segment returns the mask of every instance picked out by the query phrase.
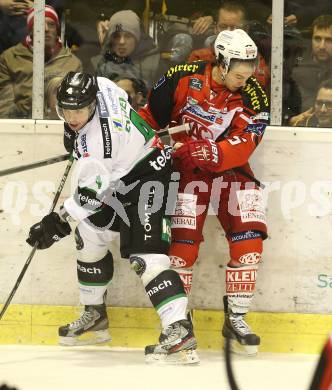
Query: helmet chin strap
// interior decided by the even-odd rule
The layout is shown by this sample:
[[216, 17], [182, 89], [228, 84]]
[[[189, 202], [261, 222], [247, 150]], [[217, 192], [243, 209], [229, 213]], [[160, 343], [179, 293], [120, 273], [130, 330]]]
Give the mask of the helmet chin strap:
[[229, 66], [227, 63], [223, 62], [222, 61], [221, 67], [222, 67], [220, 75], [222, 81], [224, 82], [226, 78], [228, 72]]

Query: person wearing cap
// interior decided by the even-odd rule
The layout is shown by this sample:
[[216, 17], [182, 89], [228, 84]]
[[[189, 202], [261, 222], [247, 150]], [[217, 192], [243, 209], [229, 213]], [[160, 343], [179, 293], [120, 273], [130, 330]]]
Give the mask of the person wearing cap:
[[150, 87], [156, 80], [156, 73], [160, 57], [159, 52], [152, 39], [142, 31], [140, 20], [136, 13], [130, 10], [116, 12], [110, 19], [108, 29], [103, 41], [101, 51], [101, 55], [93, 59], [96, 70], [96, 75], [108, 78], [112, 80], [123, 78], [131, 78], [143, 80]]
[[226, 268], [226, 294], [224, 298], [225, 319], [222, 332], [223, 336], [237, 341], [249, 355], [256, 353], [261, 340], [251, 329], [244, 317], [249, 310], [254, 295], [258, 266], [262, 256], [263, 240], [267, 238], [267, 230], [262, 190], [247, 161], [260, 142], [269, 119], [269, 103], [266, 93], [256, 79], [252, 77], [257, 65], [257, 46], [244, 30], [236, 29], [232, 31], [223, 31], [218, 34], [214, 45], [216, 60], [214, 64], [202, 61], [179, 64], [170, 68], [155, 85], [148, 96], [148, 103], [138, 113], [155, 129], [161, 129], [172, 123], [189, 123], [190, 129], [188, 133], [182, 132], [172, 136], [174, 141], [173, 166], [180, 174], [179, 187], [176, 206], [172, 219], [172, 241], [169, 253], [173, 267], [178, 270], [188, 295], [192, 285], [192, 268], [197, 259], [200, 245], [203, 240], [202, 230], [207, 216], [210, 203], [225, 233], [229, 248], [229, 256]]
[[[4, 51], [0, 56], [0, 89], [2, 98], [0, 101], [0, 118], [31, 118], [32, 102], [33, 56], [33, 34], [34, 10], [32, 7], [28, 12], [27, 21], [28, 33], [24, 40], [16, 45]], [[64, 77], [68, 71], [78, 71], [82, 69], [80, 60], [67, 48], [63, 47], [60, 38], [60, 25], [58, 16], [53, 7], [47, 5], [45, 8], [45, 85], [54, 77]]]
[[[247, 23], [246, 10], [242, 3], [233, 1], [226, 1], [221, 4], [218, 10], [218, 14], [215, 29], [215, 35], [208, 38], [209, 46], [192, 51], [188, 58], [188, 62], [191, 62], [199, 60], [215, 62], [215, 57], [213, 45], [218, 33], [225, 30], [233, 30], [237, 28], [244, 28], [248, 33]], [[255, 71], [254, 75], [259, 82], [266, 90], [270, 90], [270, 71], [268, 66], [262, 55], [258, 51], [258, 65]]]

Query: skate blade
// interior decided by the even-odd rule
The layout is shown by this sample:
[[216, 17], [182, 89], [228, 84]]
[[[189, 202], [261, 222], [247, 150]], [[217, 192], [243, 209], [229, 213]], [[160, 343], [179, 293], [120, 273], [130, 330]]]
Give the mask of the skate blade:
[[197, 350], [182, 350], [176, 353], [168, 354], [149, 354], [145, 355], [145, 362], [149, 364], [170, 364], [177, 365], [196, 364], [196, 365], [200, 363], [200, 360], [196, 351]]
[[245, 356], [256, 356], [258, 353], [258, 345], [244, 345], [240, 344], [237, 340], [232, 339], [230, 344], [231, 348], [231, 352], [238, 355]]
[[108, 330], [99, 330], [101, 331], [96, 331], [88, 332], [79, 336], [75, 337], [69, 337], [59, 336], [59, 344], [62, 346], [77, 346], [92, 345], [104, 343], [111, 341], [111, 337]]

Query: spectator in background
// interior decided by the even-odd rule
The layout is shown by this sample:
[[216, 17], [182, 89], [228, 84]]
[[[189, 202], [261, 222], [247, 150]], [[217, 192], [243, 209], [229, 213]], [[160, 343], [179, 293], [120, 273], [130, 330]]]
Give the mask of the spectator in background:
[[139, 17], [133, 11], [125, 10], [116, 13], [111, 17], [108, 30], [102, 44], [101, 55], [92, 59], [93, 63], [96, 68], [96, 75], [105, 77], [114, 80], [122, 78], [130, 78], [144, 80], [149, 87], [156, 81], [158, 75], [156, 73], [158, 67], [160, 56], [158, 49], [154, 44], [152, 38], [148, 36], [142, 31]]
[[79, 42], [79, 50], [75, 53], [81, 61], [85, 72], [94, 73], [95, 69], [92, 64], [91, 58], [96, 57], [100, 52], [100, 48], [98, 44], [98, 34], [104, 35], [108, 27], [107, 25], [111, 16], [115, 13], [122, 10], [131, 10], [141, 17], [145, 7], [145, 0], [73, 0], [66, 0], [66, 20], [73, 29], [79, 32], [81, 38], [81, 42]]
[[1, 53], [8, 48], [16, 44], [22, 40], [26, 34], [26, 16], [28, 9], [33, 6], [33, 0], [0, 0], [0, 53]]
[[[240, 2], [232, 1], [227, 1], [222, 4], [218, 11], [218, 17], [215, 30], [215, 34], [225, 30], [233, 30], [238, 28], [246, 30], [246, 10]], [[188, 59], [189, 62], [200, 60], [215, 62], [215, 54], [213, 46], [217, 35], [214, 35], [208, 40], [209, 46], [198, 50], [194, 50], [190, 55]], [[266, 90], [270, 90], [270, 71], [262, 55], [258, 52], [258, 65], [254, 75], [259, 82]]]
[[134, 12], [141, 18], [142, 18], [145, 5], [145, 0], [128, 0], [124, 2], [122, 1], [112, 1], [110, 5], [108, 0], [101, 0], [104, 5], [99, 7], [99, 16], [100, 20], [97, 21], [97, 33], [100, 44], [102, 44], [103, 41], [109, 27], [110, 19], [111, 15], [115, 14], [117, 12], [125, 10], [130, 10]]
[[[297, 27], [298, 29], [302, 30], [308, 27], [312, 24], [313, 19], [322, 14], [327, 14], [331, 13], [331, 0], [320, 0], [315, 2], [311, 0], [285, 0], [284, 5], [284, 22], [285, 26]], [[272, 0], [246, 0], [245, 2], [250, 19], [255, 19], [263, 23], [272, 24]]]
[[[33, 6], [33, 0], [0, 0], [0, 53], [1, 53], [8, 48], [13, 46], [22, 41], [27, 34], [26, 19], [28, 10]], [[63, 8], [63, 4], [64, 0], [46, 0], [46, 4], [51, 6], [56, 9], [57, 13], [61, 12]]]
[[289, 123], [293, 126], [319, 127], [328, 128], [332, 128], [332, 78], [321, 83], [318, 89], [313, 107], [306, 111], [298, 115], [291, 118]]
[[206, 39], [214, 33], [214, 20], [219, 4], [219, 0], [208, 0], [199, 2], [194, 0], [189, 0], [183, 3], [173, 0], [157, 0], [151, 3], [151, 8], [155, 15], [157, 26], [157, 37], [158, 43], [161, 53], [161, 59], [158, 71], [159, 75], [167, 71], [170, 66], [186, 61], [192, 50], [203, 46]]
[[246, 19], [246, 11], [244, 6], [240, 2], [232, 1], [227, 1], [222, 4], [218, 10], [218, 16], [216, 24], [215, 35], [222, 31], [227, 30], [233, 30], [238, 28], [243, 29], [245, 25]]
[[[33, 58], [33, 31], [34, 9], [30, 9], [28, 14], [27, 23], [29, 33], [23, 42], [16, 45], [8, 49], [0, 55], [0, 90], [1, 94], [0, 107], [0, 118], [26, 118], [31, 117], [32, 101]], [[45, 86], [51, 78], [58, 76], [64, 76], [69, 70], [76, 71], [81, 70], [81, 63], [69, 50], [63, 47], [59, 39], [60, 27], [58, 16], [55, 10], [49, 6], [45, 6]]]
[[332, 14], [330, 15], [322, 15], [315, 19], [312, 26], [312, 43], [310, 48], [305, 52], [302, 61], [293, 70], [293, 77], [300, 90], [302, 102], [302, 110], [305, 111], [312, 107], [313, 105], [317, 89], [321, 82], [332, 77]]
[[146, 101], [147, 91], [146, 85], [142, 80], [130, 78], [123, 78], [115, 81], [117, 85], [121, 88], [127, 93], [129, 102], [134, 109], [134, 110], [138, 111], [139, 108], [143, 107]]
[[151, 9], [155, 14], [160, 16], [158, 40], [163, 47], [163, 44], [169, 42], [174, 35], [180, 33], [184, 33], [192, 35], [197, 43], [199, 48], [202, 44], [206, 37], [210, 35], [213, 30], [214, 18], [217, 9], [221, 2], [217, 0], [210, 0], [200, 1], [192, 0], [181, 2], [174, 0], [154, 0], [151, 5]]

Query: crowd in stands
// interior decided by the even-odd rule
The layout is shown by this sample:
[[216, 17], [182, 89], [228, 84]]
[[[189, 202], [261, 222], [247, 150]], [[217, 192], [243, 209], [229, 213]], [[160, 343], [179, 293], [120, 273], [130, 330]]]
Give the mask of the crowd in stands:
[[[183, 2], [163, 0], [108, 1], [104, 0], [85, 1], [46, 0], [45, 47], [45, 118], [57, 119], [54, 107], [56, 89], [63, 76], [69, 71], [84, 70], [99, 76], [107, 77], [126, 90], [136, 109], [143, 105], [148, 91], [169, 67], [180, 63], [200, 60], [215, 62], [213, 47], [214, 41], [220, 31], [241, 28], [248, 32], [259, 48], [258, 63], [255, 76], [265, 89], [270, 93], [271, 70], [272, 0], [217, 0], [190, 0]], [[282, 109], [283, 125], [310, 126], [322, 127], [323, 123], [331, 125], [324, 117], [332, 115], [330, 100], [332, 72], [332, 1], [321, 0], [316, 4], [308, 0], [285, 1], [284, 43], [283, 105]], [[0, 0], [0, 118], [31, 118], [32, 94], [33, 27], [33, 0]]]

